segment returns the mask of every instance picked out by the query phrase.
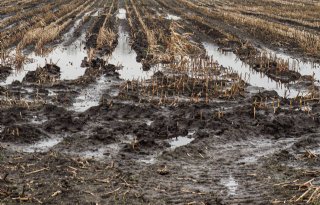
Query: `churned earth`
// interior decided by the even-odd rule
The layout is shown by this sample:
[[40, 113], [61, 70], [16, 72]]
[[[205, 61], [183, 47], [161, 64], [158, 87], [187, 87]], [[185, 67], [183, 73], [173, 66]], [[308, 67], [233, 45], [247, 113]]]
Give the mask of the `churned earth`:
[[[257, 41], [248, 43], [245, 30], [228, 40], [226, 32], [235, 33], [240, 29], [225, 25], [209, 18], [202, 24], [191, 18], [183, 20], [187, 17], [181, 13], [187, 7], [170, 9], [175, 3], [164, 0], [154, 1], [141, 1], [138, 10], [133, 9], [133, 1], [110, 1], [111, 5], [100, 10], [94, 9], [87, 13], [89, 19], [81, 21], [64, 33], [65, 40], [52, 43], [53, 49], [46, 58], [37, 56], [27, 48], [28, 57], [35, 59], [18, 72], [9, 66], [0, 66], [0, 204], [200, 204], [319, 204], [320, 111], [318, 85], [320, 73], [316, 69], [311, 71], [311, 62], [302, 63], [302, 70], [279, 69], [282, 60], [252, 57], [262, 53], [256, 46]], [[145, 27], [153, 31], [160, 27], [166, 35], [189, 41], [201, 51], [197, 57], [156, 59], [149, 51], [151, 42], [141, 24], [138, 12], [149, 14], [144, 16]], [[115, 32], [113, 40], [108, 44], [96, 50], [101, 26], [108, 32]], [[171, 51], [167, 39], [163, 38], [159, 43], [157, 52]], [[184, 34], [196, 28], [200, 32], [190, 36]], [[293, 58], [283, 55], [291, 65], [295, 62]], [[182, 25], [174, 27], [176, 21]], [[158, 5], [153, 9], [149, 9], [153, 5]], [[205, 73], [212, 77], [206, 78]]]

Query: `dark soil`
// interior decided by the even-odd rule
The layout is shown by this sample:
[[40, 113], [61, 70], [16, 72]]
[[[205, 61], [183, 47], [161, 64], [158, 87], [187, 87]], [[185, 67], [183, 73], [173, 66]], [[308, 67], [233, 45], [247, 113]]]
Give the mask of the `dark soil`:
[[89, 35], [85, 38], [87, 38], [86, 44], [86, 48], [88, 49], [92, 48], [96, 48], [97, 44], [97, 41], [99, 30], [103, 23], [106, 16], [104, 15], [100, 15], [102, 16], [98, 16], [96, 20], [92, 26], [89, 31]]
[[288, 83], [293, 81], [297, 81], [301, 76], [302, 75], [298, 72], [286, 69], [285, 70], [281, 70], [277, 69], [277, 62], [269, 62], [271, 63], [262, 64], [256, 63], [252, 68], [260, 72], [265, 73], [272, 79], [276, 80], [274, 81], [279, 81], [283, 83]]
[[53, 82], [60, 78], [60, 69], [58, 66], [51, 64], [46, 64], [44, 67], [40, 68], [39, 68], [35, 71], [29, 71], [23, 80], [24, 81], [34, 83], [38, 82], [39, 83], [44, 83]]
[[12, 72], [12, 68], [11, 67], [1, 66], [0, 64], [0, 81], [4, 81], [11, 73]]
[[[279, 108], [275, 114], [272, 107], [259, 109], [254, 119], [251, 103], [258, 97], [263, 98], [276, 95], [268, 92], [249, 98], [236, 100], [237, 108], [231, 100], [222, 103], [213, 102], [208, 105], [201, 103], [197, 104], [181, 103], [174, 107], [170, 106], [160, 107], [146, 103], [138, 105], [112, 101], [92, 108], [82, 113], [77, 113], [52, 105], [46, 105], [40, 109], [3, 110], [1, 124], [8, 124], [2, 132], [1, 142], [29, 144], [46, 138], [48, 133], [67, 136], [63, 141], [47, 152], [30, 154], [18, 153], [7, 147], [1, 148], [1, 162], [4, 168], [0, 172], [4, 179], [0, 181], [1, 200], [6, 203], [24, 202], [53, 204], [73, 201], [77, 203], [116, 203], [147, 204], [152, 203], [169, 204], [197, 202], [211, 204], [227, 204], [240, 203], [269, 204], [273, 199], [274, 183], [286, 179], [279, 170], [283, 162], [283, 154], [287, 149], [282, 146], [288, 141], [293, 143], [292, 150], [300, 151], [313, 148], [318, 139], [309, 134], [319, 132], [319, 115], [316, 111], [309, 115], [301, 111], [294, 111], [295, 107], [299, 107], [298, 103], [290, 110]], [[169, 140], [182, 136], [186, 136], [190, 130], [194, 130], [193, 140], [190, 144], [170, 150]], [[48, 119], [39, 126], [25, 121], [31, 115], [44, 116]], [[231, 175], [237, 182], [236, 195], [231, 194], [224, 180], [228, 180]], [[101, 148], [105, 149], [100, 157], [94, 158], [81, 157], [81, 153], [99, 153]], [[222, 104], [228, 110], [220, 118], [215, 110], [221, 108]], [[276, 198], [285, 199], [287, 195], [277, 188]], [[142, 160], [157, 156], [150, 165]], [[257, 162], [246, 161], [246, 157], [257, 157]], [[19, 136], [11, 133], [16, 128], [20, 128]], [[270, 152], [267, 150], [275, 150], [259, 158], [259, 153]], [[277, 149], [282, 150], [282, 155], [278, 155]], [[282, 107], [290, 106], [283, 101]], [[271, 179], [265, 176], [272, 172]], [[11, 120], [4, 116], [12, 116]], [[284, 157], [287, 161], [292, 158]], [[152, 123], [147, 124], [146, 119]], [[268, 147], [271, 142], [273, 147]], [[80, 155], [74, 154], [75, 150]]]
[[[104, 22], [107, 17], [107, 20], [105, 24], [105, 28], [106, 30], [110, 30], [117, 34], [117, 20], [114, 14], [117, 10], [115, 6], [112, 12], [112, 16], [104, 15], [102, 15], [98, 16], [92, 25], [89, 29], [88, 34], [86, 38], [86, 47], [89, 51], [90, 48], [97, 48], [97, 41], [100, 29], [104, 23]], [[117, 45], [118, 44], [118, 40], [117, 35], [116, 37], [110, 45], [109, 42], [106, 44], [101, 48], [99, 48], [99, 54], [102, 55], [110, 55]]]
[[3, 142], [26, 143], [33, 143], [41, 139], [43, 139], [47, 137], [47, 136], [44, 132], [37, 128], [31, 125], [15, 125], [11, 126], [6, 126], [2, 132], [0, 132], [0, 140]]

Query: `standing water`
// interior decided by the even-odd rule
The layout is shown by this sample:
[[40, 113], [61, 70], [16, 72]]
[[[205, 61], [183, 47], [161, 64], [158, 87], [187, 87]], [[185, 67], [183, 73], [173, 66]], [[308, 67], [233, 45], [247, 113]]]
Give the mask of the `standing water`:
[[[111, 88], [111, 85], [115, 85], [116, 82], [104, 76], [101, 76], [97, 81], [95, 84], [91, 85], [83, 90], [82, 91], [80, 95], [75, 100], [72, 107], [69, 109], [71, 110], [79, 112], [83, 112], [90, 108], [94, 106], [98, 106], [99, 105], [101, 96], [105, 93], [106, 90]], [[112, 92], [109, 94], [113, 95], [117, 95], [117, 92], [113, 93]]]
[[314, 74], [315, 79], [319, 81], [320, 79], [320, 64], [311, 62], [309, 61], [304, 61], [293, 57], [281, 52], [276, 52], [276, 51], [265, 48], [261, 50], [261, 51], [266, 53], [272, 57], [283, 60], [286, 62], [288, 62], [289, 69], [298, 72], [302, 75], [308, 75], [313, 76]]
[[[22, 81], [26, 74], [30, 71], [34, 71], [39, 67], [43, 67], [47, 63], [51, 63], [55, 64], [60, 67], [61, 71], [60, 80], [71, 80], [76, 79], [84, 74], [86, 68], [82, 68], [81, 65], [82, 60], [87, 56], [87, 52], [84, 48], [83, 42], [85, 41], [85, 32], [78, 38], [72, 43], [68, 45], [68, 43], [72, 37], [75, 30], [81, 23], [82, 19], [78, 19], [73, 26], [67, 33], [63, 35], [63, 42], [60, 44], [44, 57], [40, 56], [33, 52], [26, 56], [29, 59], [31, 59], [31, 63], [27, 63], [27, 64], [23, 66], [23, 70], [12, 73], [5, 81], [0, 83], [0, 85], [8, 85], [15, 81]], [[88, 12], [83, 16], [92, 15], [96, 14], [92, 12]]]
[[253, 86], [260, 87], [267, 90], [275, 90], [279, 96], [286, 97], [295, 97], [298, 95], [299, 91], [292, 89], [287, 88], [283, 85], [273, 80], [266, 76], [262, 73], [257, 72], [250, 68], [250, 66], [239, 60], [235, 54], [230, 52], [224, 53], [220, 52], [219, 47], [213, 43], [204, 42], [203, 44], [206, 50], [208, 55], [213, 57], [217, 61], [219, 65], [230, 68], [234, 71], [238, 73], [240, 77], [248, 83]]
[[120, 24], [118, 30], [119, 37], [118, 40], [118, 44], [111, 56], [104, 57], [109, 60], [107, 61], [112, 64], [121, 66], [123, 68], [118, 71], [121, 79], [128, 80], [141, 79], [139, 80], [146, 79], [150, 79], [156, 70], [156, 68], [152, 68], [151, 70], [147, 71], [143, 71], [142, 64], [137, 62], [136, 59], [137, 55], [135, 51], [131, 49], [131, 46], [129, 40], [129, 33], [126, 28], [126, 9], [120, 8], [117, 16], [120, 20]]
[[239, 183], [238, 185], [238, 183], [231, 174], [229, 177], [230, 178], [227, 178], [221, 179], [221, 184], [225, 186], [228, 190], [228, 195], [236, 195], [236, 192], [238, 188]]
[[[148, 79], [153, 75], [153, 71], [143, 71], [142, 64], [137, 62], [136, 59], [137, 55], [135, 51], [131, 49], [129, 42], [129, 34], [125, 27], [126, 14], [126, 10], [120, 7], [117, 17], [120, 21], [120, 24], [118, 30], [119, 37], [117, 46], [111, 56], [106, 56], [104, 57], [107, 62], [114, 65], [123, 67], [118, 71], [121, 78], [125, 80], [142, 79]], [[98, 79], [96, 83], [83, 90], [79, 97], [76, 98], [74, 103], [71, 109], [79, 112], [83, 112], [91, 107], [99, 105], [100, 101], [100, 98], [107, 89], [110, 89], [111, 84], [117, 82], [107, 82], [111, 80], [103, 76]]]

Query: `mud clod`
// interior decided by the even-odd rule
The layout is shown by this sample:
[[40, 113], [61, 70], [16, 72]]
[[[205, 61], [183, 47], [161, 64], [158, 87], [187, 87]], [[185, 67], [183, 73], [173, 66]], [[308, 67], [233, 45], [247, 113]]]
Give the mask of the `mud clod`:
[[12, 72], [12, 68], [10, 67], [0, 65], [0, 81], [2, 81], [6, 79], [11, 73]]
[[1, 141], [5, 142], [22, 143], [22, 144], [26, 143], [28, 144], [33, 143], [41, 139], [49, 137], [46, 134], [39, 129], [30, 125], [18, 125], [16, 126], [9, 126], [5, 127], [3, 131], [0, 133], [0, 137]]
[[46, 64], [44, 67], [40, 68], [39, 68], [35, 71], [29, 71], [24, 78], [23, 81], [31, 83], [48, 83], [57, 81], [60, 77], [60, 67], [57, 66], [52, 64]]

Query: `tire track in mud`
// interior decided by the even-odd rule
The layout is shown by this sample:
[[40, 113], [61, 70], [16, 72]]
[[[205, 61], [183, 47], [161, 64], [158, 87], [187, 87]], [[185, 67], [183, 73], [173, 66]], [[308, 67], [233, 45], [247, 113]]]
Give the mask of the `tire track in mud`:
[[[255, 137], [249, 131], [248, 136], [239, 134], [232, 134], [232, 130], [229, 130], [231, 134], [227, 133], [220, 136], [212, 134], [203, 137], [196, 132], [195, 140], [183, 147], [179, 147], [172, 151], [166, 151], [154, 160], [152, 160], [152, 165], [147, 165], [151, 162], [145, 162], [135, 170], [133, 170], [134, 176], [139, 178], [139, 182], [143, 184], [146, 190], [159, 189], [166, 193], [171, 193], [166, 195], [166, 203], [186, 203], [194, 201], [199, 203], [226, 204], [270, 204], [271, 200], [275, 199], [273, 186], [276, 176], [268, 176], [263, 167], [267, 160], [275, 154], [291, 146], [302, 138], [301, 137], [284, 139], [273, 139], [269, 137], [271, 136], [260, 134], [258, 130]], [[151, 178], [153, 172], [157, 172], [157, 168], [163, 165], [167, 166], [170, 177]], [[152, 199], [161, 200], [164, 195], [152, 195], [147, 191], [144, 193]], [[193, 197], [185, 193], [194, 193]]]
[[[130, 184], [137, 184], [140, 188], [139, 193], [143, 194], [143, 201], [148, 202], [160, 201], [164, 203], [183, 203], [200, 202], [215, 204], [247, 204], [253, 203], [268, 204], [272, 198], [272, 182], [268, 182], [268, 178], [261, 167], [264, 163], [263, 159], [276, 152], [276, 148], [284, 149], [292, 143], [291, 139], [281, 139], [277, 141], [269, 140], [260, 140], [271, 136], [255, 135], [261, 131], [250, 131], [245, 135], [245, 128], [239, 133], [236, 125], [244, 121], [250, 124], [252, 119], [246, 114], [244, 119], [238, 116], [232, 117], [232, 113], [228, 114], [225, 119], [206, 121], [213, 114], [204, 110], [203, 120], [187, 115], [191, 113], [198, 113], [201, 106], [194, 110], [186, 108], [160, 108], [152, 109], [148, 106], [138, 106], [121, 104], [101, 105], [77, 116], [81, 118], [89, 114], [90, 123], [80, 124], [82, 128], [71, 137], [55, 146], [53, 150], [64, 152], [71, 150], [68, 154], [89, 158], [93, 156], [97, 159], [107, 160], [115, 160], [119, 165], [124, 173], [130, 176], [125, 181]], [[206, 126], [212, 126], [214, 132], [210, 131], [207, 136], [196, 132], [193, 140], [190, 144], [169, 151], [163, 146], [159, 146], [158, 142], [154, 143], [155, 138], [161, 142], [183, 134], [174, 133], [174, 135], [162, 138], [153, 136], [146, 127], [151, 125], [153, 132], [160, 132], [168, 126], [167, 131], [175, 130], [174, 125], [190, 124], [184, 120], [194, 123], [188, 127], [206, 130]], [[127, 141], [123, 143], [118, 141], [118, 137], [124, 134], [130, 134], [135, 130], [142, 134], [138, 139], [139, 150], [131, 149], [132, 138]], [[163, 154], [157, 157], [156, 161], [150, 165], [140, 161], [148, 155], [153, 154], [155, 150], [165, 150]], [[169, 173], [162, 176], [158, 174], [158, 169], [164, 165], [168, 166]], [[155, 121], [148, 125], [144, 125], [143, 118]], [[220, 137], [217, 129], [227, 129]], [[253, 161], [246, 157], [257, 156]], [[91, 135], [87, 135], [80, 130], [86, 130]], [[181, 116], [180, 112], [185, 112], [187, 116]], [[52, 121], [47, 123], [56, 126]], [[235, 123], [231, 123], [234, 119], [238, 119]], [[161, 115], [166, 118], [156, 118]], [[122, 146], [115, 146], [118, 142]], [[229, 127], [236, 126], [228, 131]], [[75, 120], [69, 117], [69, 121]], [[134, 123], [131, 119], [137, 119]], [[288, 126], [288, 130], [293, 129]], [[137, 202], [132, 204], [142, 204]], [[100, 148], [101, 144], [105, 145]]]

